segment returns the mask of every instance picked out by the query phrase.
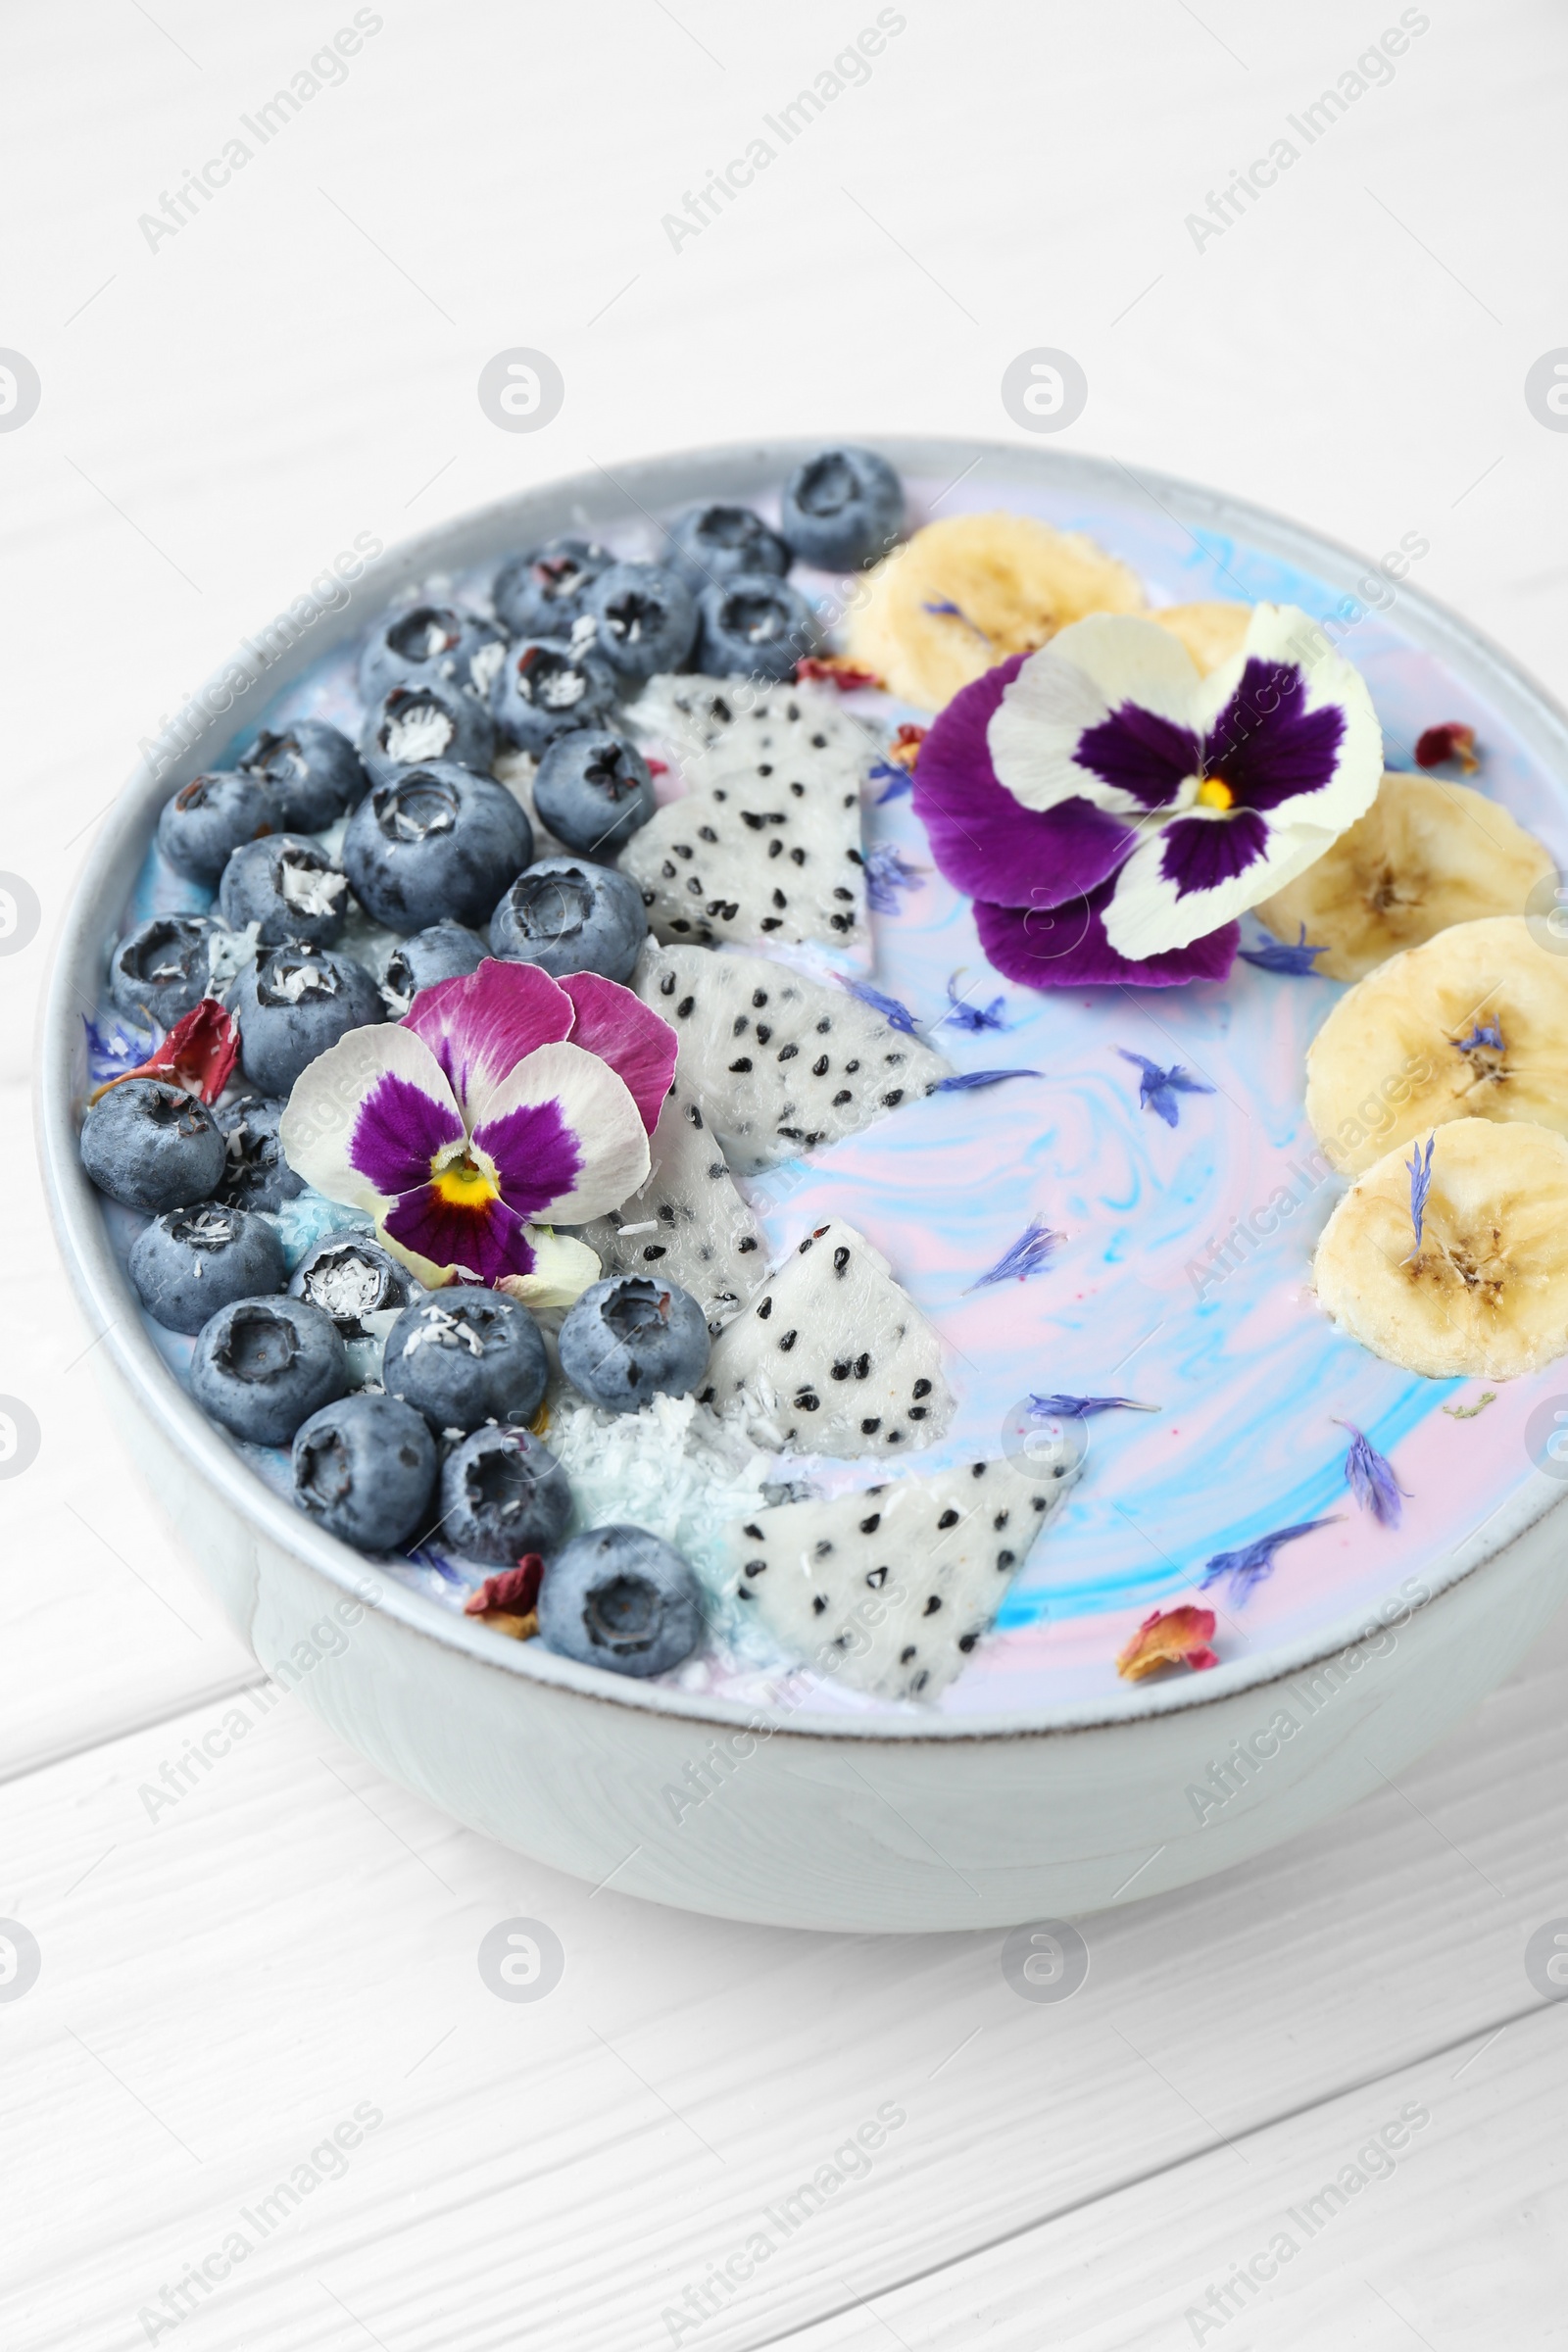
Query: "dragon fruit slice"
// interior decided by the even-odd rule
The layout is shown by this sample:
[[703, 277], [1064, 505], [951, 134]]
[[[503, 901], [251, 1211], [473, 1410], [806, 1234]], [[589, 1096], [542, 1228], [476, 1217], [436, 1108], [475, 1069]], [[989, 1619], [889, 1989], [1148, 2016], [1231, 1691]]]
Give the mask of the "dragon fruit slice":
[[1005, 1460], [978, 1461], [832, 1497], [781, 1504], [726, 1530], [726, 1558], [737, 1595], [781, 1643], [816, 1671], [858, 1690], [893, 1699], [933, 1700], [958, 1675], [1044, 1527], [1079, 1473], [1064, 1464], [1049, 1486], [1020, 1476]]
[[606, 1274], [658, 1272], [697, 1298], [713, 1337], [734, 1318], [766, 1275], [766, 1256], [759, 1226], [736, 1188], [697, 1102], [677, 1082], [665, 1099], [651, 1144], [652, 1171], [642, 1187], [615, 1212], [581, 1228], [581, 1238], [598, 1253]]
[[680, 1041], [679, 1077], [698, 1102], [732, 1169], [750, 1175], [859, 1130], [905, 1102], [921, 1099], [952, 1067], [944, 1058], [842, 988], [824, 986], [767, 959], [681, 946], [661, 949], [650, 943], [639, 962], [635, 982], [639, 996], [672, 1024]]
[[693, 674], [667, 673], [655, 676], [623, 714], [637, 736], [673, 752], [683, 766], [696, 756], [715, 751], [725, 758], [764, 757], [749, 749], [762, 730], [769, 730], [775, 743], [800, 744], [820, 762], [831, 757], [854, 781], [876, 752], [877, 741], [865, 724], [845, 709], [836, 691], [784, 684], [762, 686], [738, 678], [721, 679]]
[[770, 1278], [757, 1300], [719, 1336], [700, 1397], [721, 1414], [734, 1414], [757, 1442], [839, 1456], [909, 1452], [942, 1436], [951, 1418], [955, 1401], [945, 1379], [937, 1335], [894, 1278], [886, 1260], [854, 1227], [834, 1219], [806, 1237]]
[[797, 945], [809, 939], [850, 947], [865, 937], [865, 872], [861, 842], [860, 781], [874, 747], [862, 728], [858, 742], [844, 732], [841, 712], [834, 735], [814, 699], [794, 689], [780, 707], [765, 700], [738, 717], [710, 749], [682, 762], [688, 792], [660, 810], [623, 848], [618, 864], [641, 888], [651, 929], [660, 940], [702, 943], [769, 940]]

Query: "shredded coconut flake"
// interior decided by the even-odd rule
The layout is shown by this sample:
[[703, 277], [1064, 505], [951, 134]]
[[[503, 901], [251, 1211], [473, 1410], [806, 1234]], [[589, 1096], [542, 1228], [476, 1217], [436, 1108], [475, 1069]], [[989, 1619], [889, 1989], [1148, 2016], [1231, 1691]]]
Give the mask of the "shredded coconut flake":
[[434, 704], [425, 704], [389, 722], [383, 733], [383, 745], [387, 759], [402, 764], [414, 764], [440, 759], [451, 742], [454, 732], [453, 722], [445, 711]]
[[724, 1558], [723, 1530], [766, 1507], [764, 1485], [771, 1461], [691, 1396], [658, 1396], [635, 1415], [608, 1415], [569, 1396], [553, 1404], [545, 1442], [561, 1462], [571, 1485], [580, 1529], [623, 1522], [645, 1528], [667, 1542], [688, 1560], [704, 1587], [710, 1637], [721, 1655], [750, 1664], [775, 1663], [782, 1655], [767, 1634], [742, 1615], [733, 1597], [734, 1571]]
[[338, 902], [348, 888], [347, 875], [286, 853], [280, 861], [279, 891], [286, 904], [307, 917], [327, 916], [336, 911]]
[[255, 961], [257, 956], [260, 922], [255, 920], [237, 932], [219, 928], [208, 936], [209, 993], [220, 996], [241, 970]]

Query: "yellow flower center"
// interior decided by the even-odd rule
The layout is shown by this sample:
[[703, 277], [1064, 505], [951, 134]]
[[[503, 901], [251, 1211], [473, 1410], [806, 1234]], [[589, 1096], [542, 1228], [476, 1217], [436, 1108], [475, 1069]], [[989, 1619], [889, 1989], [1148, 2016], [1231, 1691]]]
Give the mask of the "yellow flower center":
[[498, 1189], [488, 1173], [478, 1165], [468, 1150], [459, 1146], [446, 1148], [453, 1152], [451, 1158], [439, 1153], [432, 1165], [432, 1185], [439, 1198], [448, 1204], [469, 1208], [481, 1208], [498, 1196]]
[[1218, 777], [1207, 777], [1200, 783], [1196, 797], [1198, 805], [1216, 809], [1225, 810], [1233, 807], [1235, 797], [1230, 787]]

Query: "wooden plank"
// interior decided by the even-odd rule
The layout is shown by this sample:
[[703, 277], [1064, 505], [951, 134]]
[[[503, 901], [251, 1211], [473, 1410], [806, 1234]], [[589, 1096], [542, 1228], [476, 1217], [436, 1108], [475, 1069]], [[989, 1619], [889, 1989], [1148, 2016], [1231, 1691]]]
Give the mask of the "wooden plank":
[[[1382, 2078], [1518, 2017], [1533, 1999], [1519, 1960], [1526, 1935], [1560, 1905], [1567, 1640], [1556, 1630], [1528, 1669], [1403, 1785], [1249, 1870], [1087, 1925], [1089, 1983], [1065, 2004], [1021, 2001], [1000, 1973], [1000, 1937], [826, 1938], [697, 1921], [570, 1883], [456, 1829], [340, 1749], [290, 1698], [236, 1728], [217, 1707], [125, 1739], [0, 1790], [9, 1877], [3, 1906], [39, 1937], [44, 1974], [6, 2016], [9, 2094], [0, 2142], [22, 2255], [8, 2340], [42, 2347], [135, 2341], [136, 2317], [366, 2101], [385, 2119], [336, 2179], [322, 2179], [202, 2302], [201, 2341], [337, 2352], [356, 2338], [334, 2295], [392, 2352], [570, 2342], [585, 2352], [670, 2341], [663, 2317], [760, 2229], [778, 2243], [700, 2340], [750, 2347], [839, 2308], [844, 2275], [863, 2296], [1200, 2160], [1251, 2178], [1229, 2144], [1335, 2097], [1382, 2120]], [[565, 1950], [563, 1982], [538, 2003], [502, 2002], [480, 1981], [476, 1951], [489, 1929], [518, 1916], [545, 1920]], [[839, 2188], [818, 2172], [882, 2113], [885, 2139]], [[232, 1750], [199, 1771], [192, 1744], [226, 1721]], [[83, 2141], [99, 2150], [90, 2203], [74, 2192]]]
[[[858, 2293], [854, 2259], [840, 2271], [845, 2307], [822, 2325], [788, 2333], [789, 2352], [1037, 2352], [1044, 2342], [1070, 2342], [1078, 2352], [1204, 2345], [1230, 2352], [1319, 2352], [1326, 2345], [1391, 2352], [1466, 2352], [1475, 2345], [1542, 2346], [1562, 2342], [1561, 2284], [1568, 2262], [1568, 2185], [1561, 2163], [1561, 2116], [1568, 2072], [1564, 2015], [1543, 2005], [1492, 2034], [1456, 2046], [1080, 2209], [884, 2295]], [[721, 2342], [716, 2327], [682, 2341]]]

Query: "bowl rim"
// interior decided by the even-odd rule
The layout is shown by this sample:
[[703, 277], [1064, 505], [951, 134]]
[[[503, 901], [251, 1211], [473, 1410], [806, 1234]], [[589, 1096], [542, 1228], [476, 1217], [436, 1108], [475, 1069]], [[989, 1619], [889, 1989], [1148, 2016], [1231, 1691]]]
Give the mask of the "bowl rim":
[[[66, 900], [40, 999], [35, 1060], [36, 1140], [51, 1218], [72, 1288], [105, 1363], [171, 1446], [240, 1520], [255, 1523], [272, 1545], [348, 1596], [489, 1669], [588, 1699], [679, 1721], [802, 1739], [907, 1742], [1037, 1739], [1134, 1725], [1276, 1687], [1351, 1649], [1391, 1620], [1364, 1605], [1298, 1640], [1203, 1672], [1048, 1709], [932, 1717], [887, 1709], [861, 1714], [770, 1705], [638, 1682], [494, 1634], [381, 1572], [374, 1561], [312, 1525], [270, 1488], [184, 1393], [142, 1324], [137, 1300], [113, 1250], [101, 1204], [80, 1164], [71, 1084], [84, 1006], [93, 1011], [126, 876], [139, 864], [165, 798], [259, 719], [284, 687], [349, 639], [408, 582], [501, 557], [556, 532], [648, 521], [691, 499], [758, 496], [825, 444], [814, 437], [701, 446], [537, 483], [430, 528], [368, 559], [344, 597], [315, 619], [237, 695], [232, 656], [189, 698], [209, 718], [183, 749], [154, 765], [144, 755], [103, 814]], [[1244, 537], [1249, 548], [1302, 565], [1348, 596], [1379, 565], [1333, 539], [1244, 499], [1094, 454], [987, 439], [870, 435], [906, 477], [960, 479], [995, 480], [1000, 494], [1024, 475], [1044, 486], [1127, 500], [1129, 483], [1193, 536], [1203, 526]], [[1424, 591], [1399, 578], [1395, 589], [1404, 637], [1453, 663], [1543, 760], [1568, 775], [1568, 712], [1496, 644]], [[1568, 1495], [1539, 1472], [1416, 1582], [1404, 1621], [1502, 1554]]]

